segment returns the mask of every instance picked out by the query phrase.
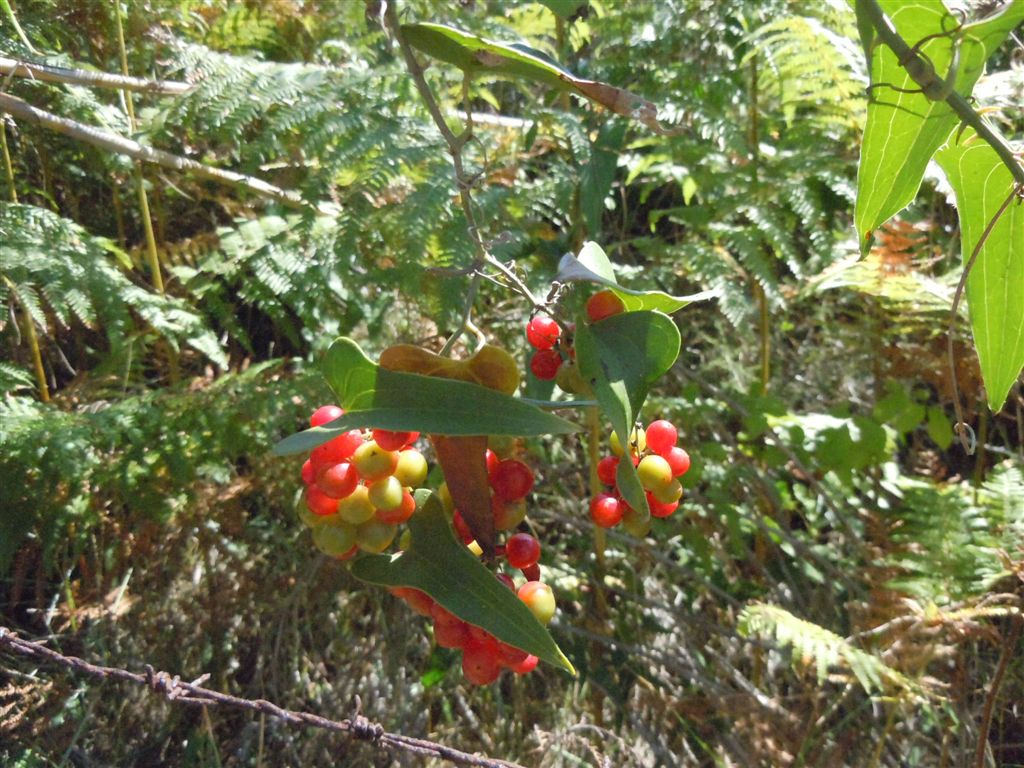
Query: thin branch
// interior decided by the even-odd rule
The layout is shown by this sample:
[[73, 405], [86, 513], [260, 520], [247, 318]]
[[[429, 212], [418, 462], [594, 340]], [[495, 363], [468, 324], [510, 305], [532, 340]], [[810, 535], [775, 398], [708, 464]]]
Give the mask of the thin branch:
[[1017, 651], [1024, 622], [1019, 615], [1012, 619], [1012, 627], [1008, 636], [1005, 640], [997, 667], [992, 679], [984, 704], [982, 719], [979, 729], [978, 742], [974, 758], [974, 768], [983, 768], [985, 761], [985, 754], [994, 706], [1005, 672], [1010, 660]]
[[103, 72], [38, 64], [0, 56], [0, 75], [7, 75], [45, 82], [107, 88], [163, 95], [182, 95], [194, 87], [186, 82], [145, 79]]
[[[964, 421], [956, 372], [954, 349], [954, 335], [958, 309], [968, 277], [984, 245], [994, 227], [1015, 197], [1024, 193], [1024, 185], [1015, 185], [987, 225], [973, 250], [969, 259], [965, 265], [955, 292], [947, 327], [947, 352], [953, 391], [953, 401], [957, 422], [954, 430], [958, 437], [965, 452], [969, 455], [974, 454], [976, 441], [970, 426]], [[967, 432], [971, 433], [968, 439]]]
[[55, 114], [38, 108], [10, 94], [0, 93], [0, 113], [6, 112], [17, 118], [35, 123], [46, 128], [103, 149], [167, 168], [192, 173], [199, 177], [230, 186], [243, 188], [262, 196], [271, 198], [291, 207], [308, 208], [312, 206], [296, 193], [285, 190], [253, 177], [209, 166], [165, 151], [142, 145], [135, 141]]
[[990, 126], [962, 95], [951, 88], [947, 88], [947, 84], [935, 71], [934, 67], [925, 55], [905, 41], [885, 14], [877, 0], [857, 0], [858, 7], [866, 13], [879, 37], [895, 54], [899, 63], [927, 97], [936, 101], [944, 101], [960, 118], [962, 122], [971, 127], [991, 146], [1012, 174], [1016, 184], [1024, 186], [1024, 166], [1017, 159], [1012, 149], [998, 132]]
[[517, 764], [502, 760], [478, 756], [431, 741], [388, 732], [378, 723], [372, 722], [358, 713], [359, 703], [356, 699], [356, 710], [352, 717], [337, 722], [312, 713], [289, 710], [262, 699], [251, 700], [218, 692], [201, 686], [209, 675], [204, 675], [190, 683], [164, 672], [157, 672], [147, 664], [145, 675], [120, 668], [95, 665], [80, 658], [64, 655], [40, 644], [23, 640], [7, 627], [0, 626], [0, 649], [97, 678], [122, 680], [144, 686], [152, 693], [165, 696], [169, 701], [195, 706], [221, 706], [252, 711], [278, 718], [291, 725], [319, 728], [347, 734], [351, 738], [372, 742], [382, 748], [404, 751], [457, 764], [482, 768], [523, 768]]

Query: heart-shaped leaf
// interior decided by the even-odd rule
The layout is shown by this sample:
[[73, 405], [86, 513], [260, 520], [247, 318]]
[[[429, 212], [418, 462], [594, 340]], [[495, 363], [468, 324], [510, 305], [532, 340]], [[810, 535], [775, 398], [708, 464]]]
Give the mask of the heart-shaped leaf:
[[[603, 412], [610, 421], [623, 446], [628, 445], [628, 438], [652, 384], [670, 369], [678, 356], [681, 341], [678, 329], [669, 317], [659, 312], [645, 310], [619, 314], [590, 325], [580, 320], [577, 327], [576, 342], [577, 360], [583, 377], [592, 387]], [[619, 490], [628, 504], [636, 510], [648, 510], [646, 498], [631, 461], [620, 461], [617, 479]]]
[[[946, 101], [932, 101], [924, 95], [889, 47], [876, 40], [871, 50], [870, 64], [872, 89], [858, 172], [855, 224], [863, 246], [871, 232], [911, 202], [916, 195], [929, 160], [950, 135], [959, 119]], [[959, 94], [969, 97], [987, 59], [1014, 28], [1024, 22], [1024, 2], [1005, 3], [1001, 13], [958, 28], [959, 21], [946, 8], [941, 0], [878, 0], [902, 37], [911, 45], [921, 42], [920, 50], [931, 61], [939, 77], [946, 77], [956, 50], [960, 53], [953, 84]]]
[[[967, 279], [966, 291], [973, 335], [990, 407], [995, 413], [1001, 409], [1009, 391], [1024, 365], [1024, 205], [1018, 200], [1010, 203], [988, 234]], [[972, 129], [967, 129], [958, 140], [953, 139], [935, 155], [955, 193], [960, 223], [963, 259], [967, 261], [985, 230], [1012, 190], [1014, 182], [1010, 171], [989, 144], [978, 139]]]
[[403, 24], [400, 31], [408, 43], [426, 53], [456, 66], [468, 73], [488, 72], [497, 75], [525, 78], [562, 91], [571, 91], [620, 115], [638, 120], [659, 133], [667, 132], [657, 121], [657, 108], [653, 103], [623, 89], [601, 82], [579, 78], [562, 68], [538, 51], [521, 44], [507, 44], [490, 40], [449, 26], [432, 23]]
[[593, 241], [587, 241], [577, 256], [567, 253], [560, 260], [555, 280], [559, 282], [592, 282], [608, 286], [619, 296], [628, 311], [651, 310], [670, 314], [694, 302], [715, 298], [719, 293], [713, 290], [705, 291], [686, 296], [674, 296], [661, 291], [646, 291], [627, 288], [618, 284], [612, 264], [601, 247]]
[[370, 361], [352, 339], [340, 338], [331, 345], [323, 361], [322, 371], [347, 413], [329, 424], [303, 431], [284, 439], [275, 446], [274, 452], [279, 455], [308, 451], [349, 429], [372, 427], [402, 431], [412, 430], [441, 435], [489, 435], [534, 436], [548, 434], [564, 434], [580, 431], [577, 425], [512, 397], [472, 383], [387, 370]]
[[488, 632], [501, 641], [532, 654], [575, 675], [575, 669], [547, 631], [519, 598], [461, 544], [457, 542], [436, 496], [427, 490], [416, 492], [417, 509], [409, 521], [411, 543], [408, 549], [396, 555], [363, 555], [353, 562], [351, 571], [356, 578], [374, 584], [391, 587], [411, 587], [421, 590], [457, 617]]

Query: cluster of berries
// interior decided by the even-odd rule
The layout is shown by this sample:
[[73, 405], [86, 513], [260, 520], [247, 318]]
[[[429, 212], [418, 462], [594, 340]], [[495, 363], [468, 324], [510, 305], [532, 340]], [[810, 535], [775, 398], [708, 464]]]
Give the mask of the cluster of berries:
[[[365, 430], [353, 429], [315, 448], [302, 466], [301, 475], [306, 487], [304, 508], [300, 508], [300, 517], [312, 530], [314, 544], [323, 552], [346, 560], [360, 550], [379, 554], [391, 544], [397, 534], [397, 525], [408, 520], [417, 506], [410, 490], [425, 483], [428, 471], [427, 460], [412, 445], [420, 435], [416, 432], [395, 432], [381, 429]], [[309, 422], [314, 427], [326, 424], [343, 415], [343, 409], [333, 405], [318, 407]]]
[[[691, 461], [686, 451], [677, 446], [678, 432], [675, 426], [667, 420], [655, 420], [644, 431], [634, 427], [629, 439], [629, 457], [636, 467], [652, 516], [661, 518], [669, 516], [677, 509], [683, 490], [678, 478], [689, 470]], [[601, 459], [597, 468], [599, 479], [610, 490], [592, 498], [590, 502], [590, 516], [598, 526], [610, 528], [629, 518], [633, 511], [624, 501], [618, 491], [616, 477], [619, 464], [626, 452], [614, 431], [609, 441], [612, 454]]]
[[[434, 640], [439, 646], [462, 651], [462, 667], [465, 678], [475, 685], [486, 685], [495, 681], [504, 668], [524, 676], [537, 666], [538, 657], [500, 641], [481, 628], [461, 620], [422, 591], [405, 586], [391, 589], [392, 594], [404, 600], [415, 612], [433, 620]], [[528, 581], [518, 588], [517, 595], [543, 624], [549, 622], [555, 611], [555, 600], [550, 587], [535, 581]], [[498, 574], [497, 578], [514, 591], [514, 581], [507, 574]]]
[[[562, 339], [562, 329], [554, 319], [543, 315], [538, 315], [530, 319], [526, 329], [527, 341], [535, 350], [530, 360], [530, 369], [537, 378], [543, 380], [558, 380], [559, 386], [568, 391], [575, 391], [563, 385], [563, 380], [570, 381], [571, 376], [559, 376], [565, 362], [573, 365], [575, 353], [570, 340]], [[586, 313], [590, 322], [595, 322], [625, 311], [625, 306], [620, 298], [611, 290], [601, 290], [590, 296], [586, 304]]]

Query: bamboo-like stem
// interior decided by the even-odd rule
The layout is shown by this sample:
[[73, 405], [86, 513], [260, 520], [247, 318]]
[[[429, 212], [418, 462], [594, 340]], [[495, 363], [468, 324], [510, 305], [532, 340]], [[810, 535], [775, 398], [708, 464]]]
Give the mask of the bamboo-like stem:
[[11, 24], [23, 45], [33, 54], [38, 54], [38, 52], [33, 46], [18, 21], [13, 9], [8, 0], [0, 0], [0, 7]]
[[0, 111], [97, 147], [173, 170], [188, 172], [205, 179], [230, 186], [243, 188], [258, 195], [270, 198], [290, 207], [306, 209], [312, 207], [296, 193], [284, 190], [256, 178], [206, 165], [165, 151], [142, 145], [135, 141], [52, 113], [29, 104], [21, 99], [5, 93], [0, 93]]
[[0, 152], [2, 152], [6, 176], [9, 186], [9, 195], [11, 203], [17, 203], [18, 199], [15, 187], [15, 180], [12, 161], [10, 156], [6, 134], [6, 121], [0, 117]]
[[3, 279], [7, 286], [11, 295], [20, 308], [24, 317], [24, 327], [30, 350], [40, 398], [42, 402], [50, 402], [50, 394], [38, 339], [35, 328], [34, 320], [28, 307], [22, 299], [16, 285], [4, 275]]
[[151, 80], [97, 71], [51, 66], [0, 56], [0, 75], [25, 78], [43, 82], [98, 87], [165, 95], [182, 95], [194, 87], [189, 83], [174, 81]]

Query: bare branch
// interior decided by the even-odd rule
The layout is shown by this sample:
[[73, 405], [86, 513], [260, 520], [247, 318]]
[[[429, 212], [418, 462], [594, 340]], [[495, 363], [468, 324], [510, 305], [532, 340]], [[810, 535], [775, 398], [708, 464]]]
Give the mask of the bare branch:
[[253, 177], [213, 167], [161, 150], [145, 146], [135, 141], [55, 114], [38, 108], [10, 94], [0, 93], [0, 113], [6, 112], [17, 118], [35, 123], [46, 128], [103, 149], [167, 168], [192, 173], [202, 178], [231, 186], [244, 188], [261, 196], [268, 197], [294, 208], [308, 208], [312, 206], [294, 192], [285, 190]]
[[108, 88], [164, 95], [180, 95], [190, 90], [193, 86], [189, 83], [174, 81], [150, 80], [98, 71], [59, 67], [28, 62], [0, 56], [0, 75], [19, 77], [46, 82]]
[[431, 741], [388, 732], [378, 723], [371, 722], [358, 713], [358, 698], [355, 712], [351, 718], [335, 721], [307, 712], [289, 710], [263, 699], [251, 700], [203, 688], [204, 675], [190, 683], [164, 672], [158, 672], [148, 665], [144, 674], [119, 668], [94, 665], [80, 658], [64, 655], [40, 644], [23, 640], [7, 627], [0, 626], [0, 648], [8, 652], [98, 678], [120, 680], [144, 686], [153, 694], [165, 696], [169, 701], [192, 706], [223, 706], [257, 712], [278, 718], [291, 725], [317, 728], [344, 733], [352, 738], [371, 742], [385, 749], [403, 751], [444, 760], [458, 765], [475, 766], [479, 768], [523, 768], [517, 764], [472, 754]]

